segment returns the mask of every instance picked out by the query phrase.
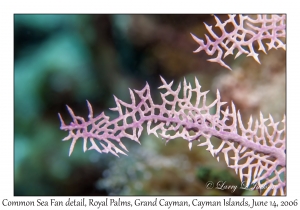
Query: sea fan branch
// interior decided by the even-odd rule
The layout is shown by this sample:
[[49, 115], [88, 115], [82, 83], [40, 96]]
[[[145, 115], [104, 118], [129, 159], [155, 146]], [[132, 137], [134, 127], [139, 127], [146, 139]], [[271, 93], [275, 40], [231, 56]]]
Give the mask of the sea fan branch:
[[[270, 40], [266, 45], [268, 46], [268, 50], [281, 48], [285, 50], [285, 43], [281, 39], [286, 36], [285, 25], [286, 15], [257, 15], [256, 20], [247, 15], [239, 15], [239, 24], [235, 19], [236, 15], [229, 15], [229, 19], [222, 23], [215, 15], [215, 19], [217, 23], [215, 26], [219, 28], [223, 34], [219, 37], [213, 32], [212, 27], [205, 24], [205, 26], [211, 36], [212, 36], [213, 40], [211, 40], [206, 34], [206, 45], [202, 39], [200, 39], [191, 33], [191, 37], [201, 46], [193, 52], [195, 53], [199, 52], [203, 50], [209, 55], [214, 55], [217, 51], [217, 57], [207, 60], [211, 62], [216, 62], [228, 69], [232, 69], [227, 65], [226, 65], [222, 59], [222, 55], [224, 59], [228, 54], [234, 55], [234, 49], [237, 49], [238, 51], [235, 57], [236, 58], [242, 54], [253, 57], [259, 64], [260, 62], [258, 56], [253, 47], [254, 42], [257, 41], [260, 50], [266, 53], [262, 40]], [[229, 34], [225, 29], [226, 25], [228, 25], [231, 24], [235, 27], [233, 29]]]
[[[268, 186], [264, 191], [265, 194], [275, 194], [284, 192], [285, 184], [285, 168], [286, 164], [285, 157], [285, 118], [282, 120], [283, 128], [279, 130], [279, 122], [274, 122], [272, 116], [265, 118], [260, 113], [260, 119], [253, 124], [252, 116], [249, 120], [247, 129], [243, 125], [239, 111], [237, 113], [233, 102], [231, 105], [231, 112], [228, 107], [223, 112], [222, 107], [227, 103], [222, 101], [218, 90], [215, 101], [208, 105], [206, 103], [206, 96], [208, 91], [200, 92], [201, 86], [195, 77], [195, 88], [184, 80], [183, 85], [183, 89], [181, 84], [173, 91], [172, 86], [173, 82], [168, 84], [161, 76], [162, 85], [158, 89], [164, 89], [165, 93], [161, 93], [162, 104], [155, 104], [151, 98], [150, 89], [148, 84], [141, 90], [129, 90], [132, 103], [127, 103], [115, 97], [116, 107], [110, 110], [118, 112], [118, 117], [112, 120], [102, 112], [100, 115], [94, 118], [92, 107], [87, 101], [89, 113], [87, 122], [81, 117], [75, 115], [71, 108], [67, 107], [70, 114], [73, 120], [70, 125], [66, 125], [59, 113], [61, 129], [69, 132], [69, 135], [63, 139], [64, 141], [72, 139], [69, 154], [70, 156], [78, 139], [83, 138], [84, 142], [82, 150], [87, 151], [87, 141], [89, 140], [91, 145], [88, 149], [93, 149], [101, 153], [111, 153], [118, 157], [118, 153], [125, 154], [121, 149], [127, 151], [126, 146], [122, 144], [121, 139], [125, 137], [140, 143], [139, 139], [143, 130], [143, 124], [147, 125], [147, 133], [162, 137], [167, 142], [173, 139], [182, 138], [189, 142], [189, 149], [192, 149], [192, 142], [197, 140], [200, 144], [197, 146], [206, 146], [208, 151], [219, 160], [220, 153], [222, 153], [228, 166], [233, 169], [239, 174], [241, 181], [246, 181], [247, 185], [256, 183], [261, 187]], [[212, 136], [219, 138], [222, 141], [218, 148], [215, 148], [211, 141]], [[178, 96], [181, 89], [183, 90], [182, 97]], [[212, 109], [216, 109], [215, 114], [211, 114]], [[115, 145], [119, 144], [120, 148]], [[135, 100], [137, 96], [139, 100]]]

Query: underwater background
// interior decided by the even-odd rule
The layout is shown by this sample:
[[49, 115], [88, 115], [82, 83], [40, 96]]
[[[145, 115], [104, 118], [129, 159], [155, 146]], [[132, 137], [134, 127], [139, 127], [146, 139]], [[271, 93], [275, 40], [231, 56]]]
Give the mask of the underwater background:
[[[281, 120], [286, 108], [286, 52], [280, 49], [268, 51], [267, 55], [260, 53], [261, 66], [253, 59], [242, 55], [235, 60], [233, 55], [223, 59], [234, 71], [230, 71], [216, 63], [208, 62], [209, 56], [202, 52], [194, 54], [199, 45], [191, 37], [190, 32], [202, 39], [207, 32], [203, 23], [215, 25], [214, 15], [191, 14], [187, 15], [136, 15], [123, 14], [81, 15], [43, 15], [15, 14], [14, 19], [14, 195], [58, 195], [79, 196], [124, 195], [259, 195], [257, 191], [206, 189], [207, 181], [222, 181], [229, 185], [240, 185], [240, 180], [233, 170], [227, 168], [223, 158], [218, 162], [206, 149], [193, 144], [193, 149], [189, 151], [188, 142], [182, 139], [174, 139], [165, 146], [165, 141], [152, 135], [148, 136], [145, 129], [140, 139], [141, 145], [127, 139], [122, 140], [129, 150], [128, 156], [115, 157], [111, 154], [99, 154], [94, 150], [83, 153], [81, 140], [76, 145], [74, 151], [69, 158], [68, 154], [71, 141], [61, 141], [68, 134], [60, 129], [59, 112], [67, 124], [72, 121], [65, 105], [70, 106], [77, 115], [87, 118], [88, 112], [86, 99], [92, 104], [95, 116], [103, 111], [112, 118], [116, 115], [108, 109], [115, 106], [113, 95], [125, 101], [130, 102], [129, 88], [141, 90], [148, 81], [153, 99], [159, 101], [160, 94], [157, 88], [161, 85], [160, 76], [164, 77], [168, 83], [174, 80], [175, 86], [185, 78], [193, 84], [194, 78], [198, 78], [203, 90], [210, 90], [207, 101], [211, 102], [215, 99], [216, 91], [220, 89], [221, 99], [229, 104], [233, 101], [242, 114], [245, 125], [251, 115], [257, 120], [260, 110], [266, 117], [270, 113], [276, 122]], [[227, 20], [227, 15], [217, 15], [221, 21]]]

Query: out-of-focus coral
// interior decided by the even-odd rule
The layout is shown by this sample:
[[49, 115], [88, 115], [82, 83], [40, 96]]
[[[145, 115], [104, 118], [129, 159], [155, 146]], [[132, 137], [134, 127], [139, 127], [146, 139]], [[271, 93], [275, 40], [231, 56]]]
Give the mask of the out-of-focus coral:
[[213, 85], [215, 89], [219, 89], [223, 99], [228, 102], [233, 101], [242, 114], [244, 120], [249, 119], [250, 115], [254, 116], [256, 118], [260, 117], [258, 116], [260, 110], [264, 115], [271, 113], [275, 120], [280, 120], [285, 112], [285, 93], [286, 91], [285, 86], [286, 82], [285, 77], [285, 51], [275, 51], [273, 50], [266, 55], [262, 55], [262, 64], [260, 65], [247, 59], [244, 60], [238, 64], [234, 71], [229, 74], [223, 74], [215, 78]]
[[136, 145], [132, 146], [130, 155], [125, 158], [110, 159], [109, 167], [103, 173], [103, 179], [99, 180], [97, 185], [100, 190], [106, 190], [111, 195], [179, 195], [177, 194], [186, 195], [200, 195], [206, 191], [204, 185], [196, 180], [195, 171], [190, 162], [185, 154], [181, 154], [173, 155], [172, 157], [159, 154], [156, 144], [158, 143], [156, 138], [152, 136], [144, 136], [144, 147], [140, 147]]

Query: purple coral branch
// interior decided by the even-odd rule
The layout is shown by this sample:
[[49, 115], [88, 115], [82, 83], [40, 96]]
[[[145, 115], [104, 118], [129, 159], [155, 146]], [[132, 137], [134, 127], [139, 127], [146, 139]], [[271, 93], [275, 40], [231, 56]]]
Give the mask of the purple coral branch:
[[[88, 150], [94, 149], [99, 152], [109, 153], [118, 156], [117, 152], [126, 155], [122, 150], [118, 148], [115, 144], [119, 144], [119, 146], [127, 152], [127, 148], [122, 144], [121, 139], [126, 137], [140, 143], [139, 139], [142, 133], [144, 124], [147, 124], [147, 133], [161, 136], [167, 142], [173, 139], [182, 138], [188, 141], [189, 148], [192, 149], [192, 142], [197, 140], [201, 143], [197, 146], [207, 146], [208, 151], [219, 160], [219, 156], [222, 152], [226, 162], [229, 167], [234, 169], [236, 173], [239, 173], [241, 181], [247, 180], [247, 186], [252, 183], [258, 183], [259, 186], [268, 185], [273, 185], [265, 190], [264, 194], [271, 192], [275, 195], [278, 191], [284, 195], [285, 181], [280, 176], [285, 174], [285, 117], [282, 121], [283, 129], [278, 128], [279, 122], [275, 123], [270, 114], [269, 118], [264, 119], [262, 114], [260, 114], [260, 121], [256, 120], [252, 130], [253, 122], [251, 117], [248, 123], [248, 128], [245, 128], [242, 122], [240, 113], [236, 111], [233, 102], [230, 113], [228, 106], [224, 112], [221, 108], [227, 102], [221, 102], [219, 91], [217, 91], [217, 99], [210, 104], [206, 106], [206, 95], [208, 91], [202, 92], [200, 90], [201, 86], [195, 77], [195, 88], [184, 80], [183, 85], [183, 97], [178, 96], [182, 88], [180, 83], [174, 91], [172, 88], [173, 82], [168, 84], [161, 76], [162, 85], [158, 89], [163, 89], [167, 92], [161, 94], [162, 104], [155, 104], [152, 99], [150, 92], [150, 88], [148, 84], [141, 90], [130, 90], [131, 103], [126, 103], [114, 96], [116, 104], [116, 108], [111, 108], [112, 111], [118, 112], [119, 116], [111, 121], [103, 112], [98, 116], [93, 118], [93, 111], [89, 102], [87, 102], [89, 111], [88, 121], [81, 117], [75, 115], [71, 108], [67, 107], [70, 114], [73, 120], [70, 125], [66, 125], [59, 113], [62, 130], [69, 131], [69, 135], [62, 140], [72, 140], [69, 153], [70, 156], [78, 139], [83, 138], [83, 150], [87, 151], [87, 143], [89, 139], [91, 145]], [[219, 147], [215, 149], [211, 141], [212, 136], [218, 137], [221, 141]], [[211, 114], [210, 110], [216, 108], [215, 114]], [[269, 121], [269, 125], [265, 125], [265, 121]], [[136, 96], [140, 100], [137, 104]], [[191, 99], [195, 95], [195, 101]], [[172, 100], [166, 98], [171, 96]]]
[[[235, 58], [239, 57], [241, 54], [245, 54], [252, 57], [259, 63], [258, 53], [256, 53], [253, 47], [254, 42], [257, 41], [260, 50], [266, 53], [262, 40], [269, 40], [267, 44], [268, 50], [281, 48], [285, 50], [285, 43], [279, 38], [283, 38], [286, 36], [285, 25], [286, 15], [270, 15], [270, 17], [267, 15], [257, 15], [257, 19], [253, 19], [247, 15], [239, 15], [239, 23], [237, 23], [235, 19], [236, 15], [228, 15], [230, 18], [223, 23], [215, 16], [215, 19], [217, 23], [215, 26], [219, 28], [222, 33], [220, 37], [217, 36], [212, 29], [212, 26], [204, 25], [213, 39], [210, 39], [206, 34], [206, 44], [200, 39], [191, 33], [192, 38], [201, 46], [193, 52], [195, 53], [199, 52], [203, 50], [209, 55], [214, 55], [217, 51], [217, 57], [209, 59], [207, 60], [211, 62], [216, 62], [228, 69], [233, 70], [227, 65], [226, 65], [222, 59], [231, 54], [232, 55], [234, 54], [233, 50], [237, 49], [238, 51]], [[231, 24], [235, 27], [231, 32], [227, 32], [225, 28], [227, 24]]]

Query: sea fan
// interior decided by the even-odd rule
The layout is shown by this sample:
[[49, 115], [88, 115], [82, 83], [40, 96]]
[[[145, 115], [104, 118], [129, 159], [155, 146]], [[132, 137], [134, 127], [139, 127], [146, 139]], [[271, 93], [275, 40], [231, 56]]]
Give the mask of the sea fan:
[[[182, 87], [181, 82], [175, 90], [172, 89], [173, 82], [168, 84], [161, 76], [162, 85], [158, 89], [163, 89], [165, 93], [161, 93], [162, 104], [155, 104], [152, 99], [150, 92], [150, 88], [148, 84], [140, 91], [129, 89], [131, 98], [131, 103], [127, 103], [115, 97], [116, 107], [110, 110], [118, 112], [118, 117], [111, 120], [103, 112], [98, 116], [94, 118], [92, 107], [87, 101], [89, 111], [88, 120], [75, 115], [71, 108], [67, 107], [70, 114], [73, 120], [70, 125], [66, 125], [59, 113], [61, 129], [69, 132], [69, 135], [62, 140], [72, 140], [69, 153], [70, 156], [78, 139], [83, 138], [83, 147], [84, 153], [87, 149], [111, 154], [118, 156], [118, 153], [126, 154], [127, 148], [120, 140], [125, 137], [140, 143], [139, 139], [143, 130], [143, 125], [147, 125], [147, 134], [153, 134], [157, 137], [161, 136], [167, 142], [173, 139], [182, 138], [186, 140], [191, 150], [193, 141], [199, 141], [198, 146], [206, 146], [208, 151], [219, 160], [220, 154], [223, 154], [228, 167], [234, 169], [239, 175], [242, 183], [247, 187], [251, 184], [256, 184], [257, 188], [261, 189], [263, 195], [285, 195], [285, 173], [286, 169], [285, 148], [285, 116], [281, 122], [274, 122], [272, 117], [265, 118], [260, 113], [260, 119], [256, 120], [254, 124], [252, 118], [249, 119], [247, 128], [245, 128], [242, 122], [240, 113], [236, 111], [233, 102], [231, 105], [231, 112], [228, 106], [225, 110], [220, 108], [226, 104], [226, 102], [222, 102], [218, 90], [215, 101], [208, 105], [206, 103], [206, 96], [208, 91], [203, 92], [199, 91], [201, 87], [196, 77], [194, 88], [184, 80]], [[221, 140], [219, 146], [215, 147], [211, 140], [212, 137], [216, 137]], [[91, 144], [90, 148], [87, 148], [88, 139]], [[181, 98], [180, 91], [184, 91]], [[116, 146], [117, 143], [120, 147]]]
[[[239, 21], [236, 21], [236, 15], [228, 15], [230, 18], [223, 23], [215, 16], [215, 19], [217, 23], [215, 26], [219, 28], [222, 33], [220, 37], [217, 36], [212, 29], [212, 26], [204, 25], [214, 40], [211, 40], [206, 34], [206, 44], [204, 44], [204, 41], [192, 34], [193, 39], [201, 46], [193, 52], [195, 53], [199, 52], [203, 50], [209, 55], [214, 55], [216, 51], [218, 56], [207, 60], [211, 62], [216, 62], [225, 67], [231, 70], [232, 69], [223, 62], [222, 57], [224, 58], [230, 54], [234, 55], [234, 50], [237, 49], [238, 51], [235, 57], [236, 58], [242, 54], [253, 57], [259, 64], [260, 62], [258, 56], [253, 47], [254, 42], [257, 41], [260, 50], [266, 53], [264, 45], [262, 42], [264, 40], [269, 40], [267, 44], [268, 50], [281, 48], [285, 50], [285, 43], [281, 39], [286, 37], [285, 25], [286, 15], [256, 15], [256, 20], [247, 15], [239, 15]], [[233, 29], [230, 33], [225, 30], [226, 25], [227, 26], [231, 24], [233, 25]], [[225, 50], [223, 53], [223, 49]]]

